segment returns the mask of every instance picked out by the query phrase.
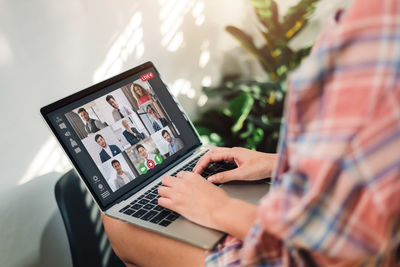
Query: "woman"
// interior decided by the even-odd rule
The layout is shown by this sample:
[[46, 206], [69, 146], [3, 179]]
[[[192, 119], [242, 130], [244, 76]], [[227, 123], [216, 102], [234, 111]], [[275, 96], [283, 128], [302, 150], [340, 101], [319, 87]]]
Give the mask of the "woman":
[[[336, 16], [336, 23], [321, 35], [310, 55], [290, 78], [278, 159], [274, 155], [251, 151], [241, 148], [215, 148], [206, 153], [199, 161], [193, 171], [178, 173], [177, 178], [165, 176], [159, 189], [159, 204], [180, 214], [194, 222], [229, 234], [214, 249], [207, 251], [145, 231], [131, 225], [103, 216], [106, 231], [116, 252], [128, 266], [217, 266], [399, 266], [400, 234], [400, 22], [400, 0], [353, 0], [346, 14]], [[270, 174], [274, 168], [272, 188], [256, 206], [228, 197], [223, 190], [209, 182], [222, 183], [231, 180], [243, 180], [260, 179]], [[206, 181], [199, 175], [208, 163], [221, 160], [233, 161], [238, 165], [237, 169], [217, 174]]]
[[141, 108], [141, 106], [147, 102], [152, 101], [153, 101], [153, 99], [150, 93], [144, 88], [139, 84], [135, 83], [134, 82], [131, 86], [131, 90], [132, 94], [136, 100], [138, 104], [139, 108]]

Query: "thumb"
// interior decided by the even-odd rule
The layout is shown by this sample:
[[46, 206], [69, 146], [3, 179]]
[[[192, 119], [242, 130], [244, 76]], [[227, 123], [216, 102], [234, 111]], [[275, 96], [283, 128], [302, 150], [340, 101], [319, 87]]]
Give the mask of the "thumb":
[[240, 172], [237, 167], [237, 169], [230, 170], [218, 173], [215, 174], [209, 177], [208, 178], [207, 180], [213, 183], [223, 183], [234, 180], [239, 180], [240, 178]]

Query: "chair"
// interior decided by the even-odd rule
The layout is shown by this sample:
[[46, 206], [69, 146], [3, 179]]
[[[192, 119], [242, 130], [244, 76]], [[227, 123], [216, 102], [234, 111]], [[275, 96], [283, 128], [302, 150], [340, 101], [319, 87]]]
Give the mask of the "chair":
[[111, 247], [107, 237], [100, 217], [100, 213], [96, 205], [75, 171], [71, 170], [61, 177], [55, 186], [55, 197], [64, 222], [65, 227], [69, 242], [73, 266], [78, 267], [106, 267], [110, 266], [114, 267], [125, 266], [115, 254]]

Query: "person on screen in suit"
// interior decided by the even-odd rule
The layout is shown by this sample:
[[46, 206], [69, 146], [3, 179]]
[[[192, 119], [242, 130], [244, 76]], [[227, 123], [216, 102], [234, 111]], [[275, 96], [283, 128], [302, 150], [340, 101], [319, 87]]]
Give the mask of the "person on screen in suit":
[[128, 172], [123, 171], [120, 162], [117, 160], [112, 160], [111, 164], [114, 169], [115, 169], [117, 173], [116, 178], [114, 181], [114, 183], [116, 190], [117, 190], [127, 184], [135, 178]]
[[120, 148], [116, 145], [108, 145], [103, 137], [99, 134], [98, 133], [95, 137], [95, 141], [102, 147], [102, 149], [99, 154], [102, 163], [103, 163], [108, 160], [122, 152], [121, 151]]
[[129, 125], [128, 121], [124, 119], [122, 122], [122, 124], [126, 130], [123, 131], [123, 135], [132, 146], [134, 145], [145, 138], [145, 134], [144, 133], [140, 133], [135, 127], [129, 127]]
[[137, 150], [142, 159], [144, 164], [150, 169], [154, 168], [155, 165], [157, 165], [156, 156], [158, 155], [150, 153], [152, 154], [150, 154], [148, 153], [146, 148], [142, 145], [140, 144], [136, 146], [136, 150]]
[[184, 145], [181, 139], [179, 138], [172, 137], [168, 131], [167, 130], [163, 130], [162, 133], [162, 137], [168, 142], [169, 156], [173, 155], [175, 153], [184, 147]]
[[112, 95], [107, 95], [106, 100], [114, 109], [112, 112], [112, 115], [115, 121], [118, 121], [123, 118], [134, 113], [134, 112], [130, 107], [123, 105], [119, 105], [118, 103]]
[[146, 111], [153, 119], [153, 121], [152, 126], [155, 132], [159, 131], [160, 130], [164, 127], [168, 125], [168, 121], [164, 118], [159, 116], [159, 114], [155, 111], [153, 107], [149, 105], [148, 107], [147, 105]]
[[107, 127], [107, 124], [106, 123], [102, 123], [100, 120], [92, 119], [89, 115], [85, 108], [79, 108], [78, 113], [84, 122], [85, 126], [85, 130], [88, 134], [92, 134], [106, 127]]

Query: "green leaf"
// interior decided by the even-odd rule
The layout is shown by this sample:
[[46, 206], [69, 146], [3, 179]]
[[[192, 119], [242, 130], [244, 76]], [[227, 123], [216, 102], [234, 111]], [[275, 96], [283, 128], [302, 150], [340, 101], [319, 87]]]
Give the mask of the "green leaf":
[[259, 20], [264, 27], [268, 29], [269, 32], [278, 35], [280, 34], [280, 30], [281, 28], [279, 20], [279, 15], [278, 6], [274, 0], [250, 0], [250, 2], [253, 6]]
[[229, 105], [229, 109], [231, 113], [231, 117], [235, 122], [231, 129], [233, 133], [236, 133], [242, 129], [244, 122], [249, 114], [254, 104], [254, 98], [248, 93], [243, 93], [243, 94], [237, 97], [232, 100], [231, 101]]
[[257, 128], [253, 133], [253, 140], [255, 144], [257, 144], [262, 141], [262, 140], [264, 136], [264, 132], [261, 128]]
[[236, 27], [232, 26], [228, 26], [224, 29], [240, 42], [241, 45], [249, 52], [255, 56], [262, 66], [267, 72], [269, 72], [273, 71], [268, 61], [267, 60], [268, 50], [266, 54], [263, 50], [258, 49], [255, 45], [252, 37], [240, 29]]
[[301, 22], [303, 24], [301, 27], [297, 28], [295, 32], [289, 39], [291, 39], [303, 28], [311, 14], [313, 13], [316, 7], [316, 3], [320, 0], [300, 0], [297, 4], [289, 8], [287, 12], [283, 18], [282, 27], [282, 31], [286, 33], [287, 32], [296, 25], [297, 22]]
[[247, 123], [247, 130], [239, 135], [240, 138], [242, 139], [246, 139], [251, 136], [254, 130], [254, 128], [255, 128], [253, 123], [252, 122], [248, 122], [250, 123]]

